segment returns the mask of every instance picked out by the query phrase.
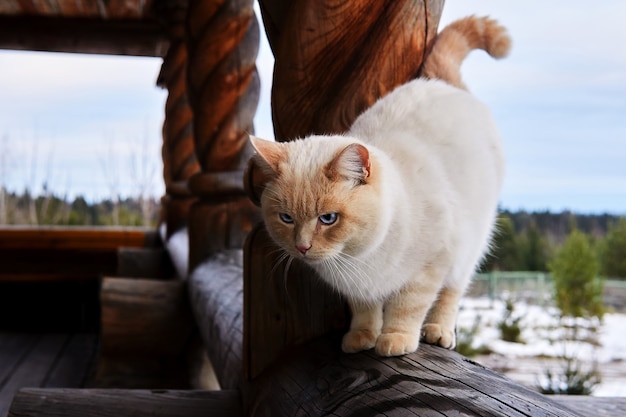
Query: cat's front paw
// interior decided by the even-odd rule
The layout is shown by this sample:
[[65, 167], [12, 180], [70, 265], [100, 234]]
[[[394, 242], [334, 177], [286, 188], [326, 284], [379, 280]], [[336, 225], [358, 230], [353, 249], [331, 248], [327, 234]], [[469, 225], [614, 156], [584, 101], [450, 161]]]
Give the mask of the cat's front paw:
[[383, 356], [398, 356], [410, 353], [416, 351], [419, 345], [419, 338], [415, 335], [407, 333], [384, 333], [379, 336], [376, 342], [375, 350], [378, 355]]
[[342, 348], [343, 352], [348, 353], [355, 353], [360, 351], [372, 349], [375, 346], [378, 335], [370, 330], [351, 330], [344, 335], [342, 342]]
[[434, 323], [428, 323], [423, 325], [421, 333], [422, 337], [422, 340], [429, 344], [437, 345], [447, 349], [453, 349], [456, 343], [454, 329], [444, 329], [441, 325]]

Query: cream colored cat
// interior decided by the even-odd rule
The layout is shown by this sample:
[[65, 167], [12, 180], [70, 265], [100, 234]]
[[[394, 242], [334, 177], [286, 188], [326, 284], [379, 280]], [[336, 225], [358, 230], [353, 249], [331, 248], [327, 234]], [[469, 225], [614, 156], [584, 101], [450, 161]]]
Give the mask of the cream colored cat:
[[[362, 114], [345, 135], [313, 136], [285, 143], [277, 143], [250, 137], [257, 152], [254, 161], [267, 179], [261, 199], [263, 215], [270, 236], [291, 256], [307, 263], [318, 272], [321, 278], [345, 296], [352, 310], [351, 327], [343, 338], [342, 349], [348, 353], [374, 348], [382, 356], [402, 355], [417, 350], [420, 340], [447, 348], [455, 346], [455, 325], [458, 303], [477, 265], [487, 250], [494, 223], [504, 169], [504, 163], [499, 136], [489, 110], [468, 92], [439, 80], [417, 79], [397, 88]], [[435, 70], [446, 47], [454, 46], [456, 57], [468, 55], [469, 49], [483, 46], [465, 42], [465, 51], [459, 54], [457, 40], [435, 42], [431, 55], [439, 60], [426, 75], [449, 80], [460, 86], [460, 77], [450, 78], [451, 69]], [[509, 41], [505, 31], [493, 21], [483, 19], [482, 27], [499, 28], [495, 33]], [[452, 59], [457, 68], [460, 62]]]

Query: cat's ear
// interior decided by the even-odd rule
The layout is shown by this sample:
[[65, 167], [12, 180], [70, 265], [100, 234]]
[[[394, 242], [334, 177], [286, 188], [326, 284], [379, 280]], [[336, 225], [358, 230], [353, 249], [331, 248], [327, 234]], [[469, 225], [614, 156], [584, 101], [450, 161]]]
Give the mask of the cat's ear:
[[326, 169], [326, 173], [329, 178], [334, 178], [341, 177], [348, 180], [351, 180], [358, 184], [366, 183], [370, 175], [371, 167], [369, 153], [366, 147], [360, 144], [354, 143], [344, 148], [328, 165]]
[[279, 163], [283, 157], [284, 153], [282, 144], [275, 142], [266, 140], [250, 135], [249, 136], [250, 142], [256, 151], [258, 156], [261, 158], [274, 173], [278, 173], [278, 169]]
[[249, 138], [252, 145], [257, 153], [249, 160], [244, 177], [244, 187], [249, 197], [255, 204], [260, 206], [260, 198], [267, 183], [277, 177], [278, 173], [278, 163], [280, 159], [281, 152], [280, 145], [273, 142], [261, 139], [250, 135]]

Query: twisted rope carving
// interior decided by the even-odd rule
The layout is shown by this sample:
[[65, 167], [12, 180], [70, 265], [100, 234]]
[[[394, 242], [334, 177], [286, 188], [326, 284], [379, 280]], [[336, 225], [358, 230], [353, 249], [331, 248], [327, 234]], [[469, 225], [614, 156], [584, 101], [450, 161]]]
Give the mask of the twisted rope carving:
[[164, 61], [159, 80], [169, 91], [165, 108], [165, 120], [163, 126], [163, 142], [162, 153], [164, 165], [164, 179], [169, 193], [179, 194], [183, 185], [178, 183], [185, 183], [192, 176], [201, 170], [195, 154], [193, 132], [193, 114], [188, 100], [186, 75], [187, 69], [187, 53], [186, 46], [182, 39], [174, 39], [171, 44]]
[[190, 0], [189, 5], [187, 28], [189, 59], [188, 74], [189, 96], [194, 112], [194, 135], [196, 155], [204, 173], [241, 170], [249, 157], [249, 152], [246, 146], [248, 133], [253, 131], [253, 118], [258, 103], [259, 83], [255, 65], [259, 42], [259, 27], [253, 12], [253, 0], [228, 0], [224, 1]]

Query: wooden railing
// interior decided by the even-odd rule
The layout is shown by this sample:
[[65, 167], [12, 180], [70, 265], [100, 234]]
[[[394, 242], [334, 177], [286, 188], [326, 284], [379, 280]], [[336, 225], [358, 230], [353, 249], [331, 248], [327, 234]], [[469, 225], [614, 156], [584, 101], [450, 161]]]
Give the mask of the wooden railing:
[[155, 245], [158, 237], [154, 230], [142, 228], [78, 228], [56, 227], [18, 227], [0, 227], [0, 282], [27, 282], [93, 280], [104, 274], [114, 274], [117, 266], [117, 250], [121, 247], [133, 247], [137, 248]]

